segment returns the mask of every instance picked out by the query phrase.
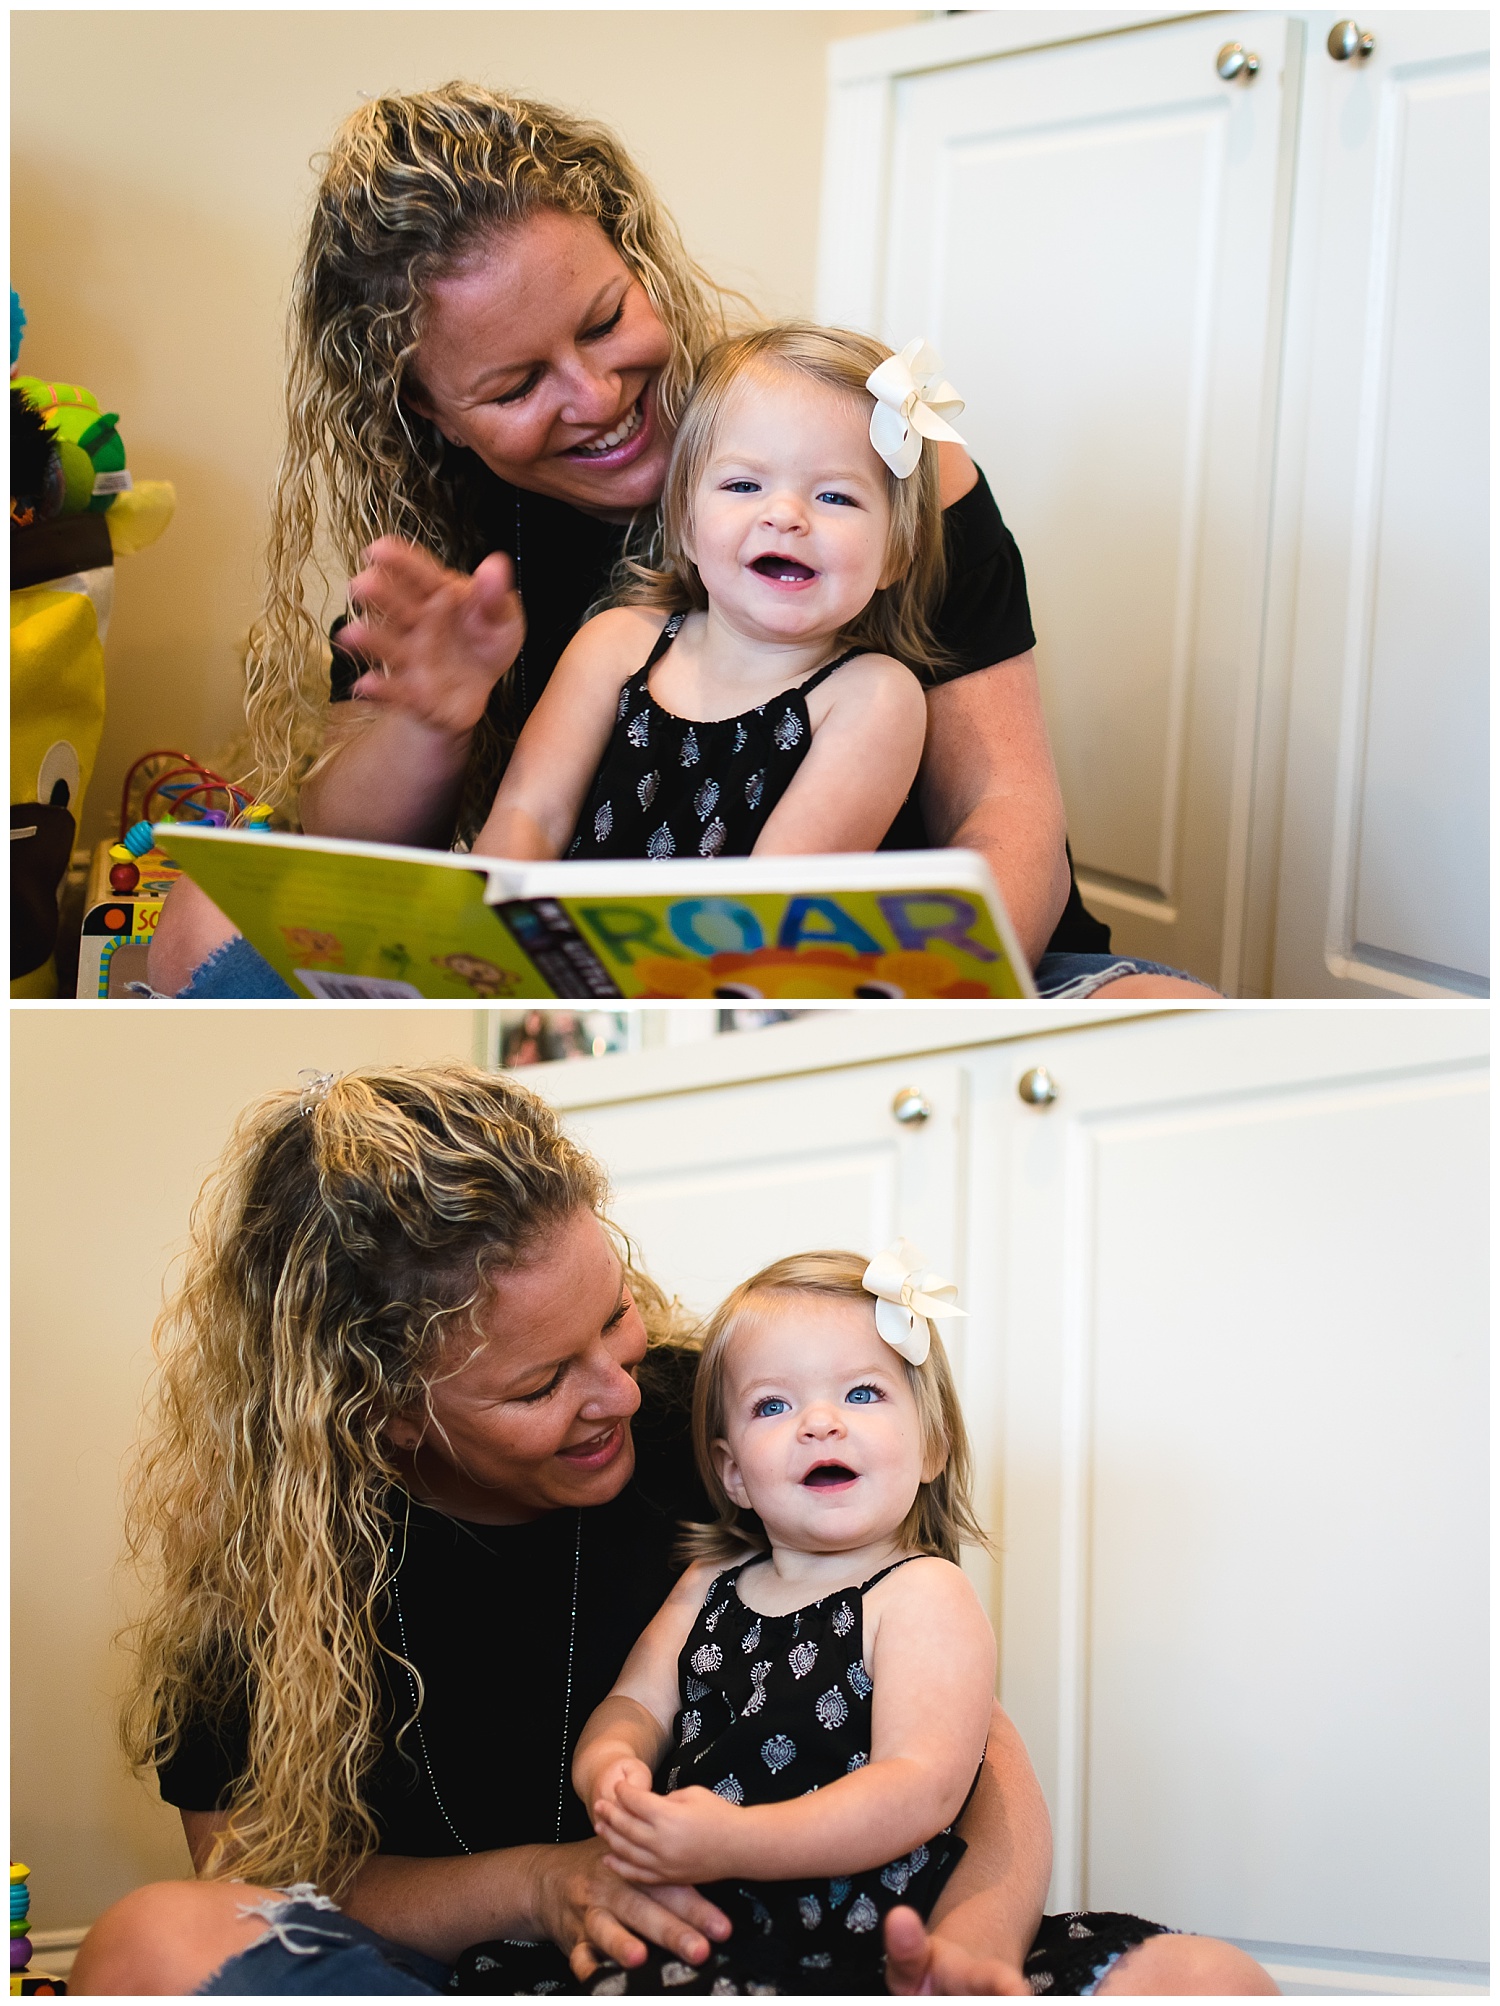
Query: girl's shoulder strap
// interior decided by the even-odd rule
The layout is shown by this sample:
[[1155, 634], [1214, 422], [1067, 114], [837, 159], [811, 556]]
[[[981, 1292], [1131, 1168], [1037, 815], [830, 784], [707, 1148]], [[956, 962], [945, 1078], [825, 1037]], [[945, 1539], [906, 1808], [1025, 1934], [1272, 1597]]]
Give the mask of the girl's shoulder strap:
[[858, 656], [872, 651], [866, 646], [857, 646], [847, 650], [831, 662], [823, 666], [804, 682], [796, 686], [796, 693], [805, 696], [847, 663]]
[[859, 1593], [863, 1596], [891, 1573], [915, 1560], [936, 1556], [920, 1553], [914, 1553], [892, 1562], [860, 1586]]
[[712, 1579], [704, 1599], [703, 1607], [707, 1609], [725, 1589], [734, 1588], [743, 1572], [757, 1560], [766, 1556], [751, 1554], [741, 1561], [716, 1573]]
[[650, 653], [638, 674], [648, 672], [665, 653], [675, 639], [687, 617], [687, 612], [683, 610], [671, 614], [665, 623]]

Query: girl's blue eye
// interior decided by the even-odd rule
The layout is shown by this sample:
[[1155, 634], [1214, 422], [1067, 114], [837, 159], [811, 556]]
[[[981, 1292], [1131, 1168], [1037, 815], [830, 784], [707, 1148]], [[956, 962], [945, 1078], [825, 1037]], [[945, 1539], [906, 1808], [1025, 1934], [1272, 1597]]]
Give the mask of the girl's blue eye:
[[857, 508], [858, 504], [852, 496], [838, 491], [823, 491], [816, 497], [818, 501]]
[[861, 1385], [851, 1389], [846, 1398], [847, 1402], [854, 1404], [869, 1404], [879, 1400], [881, 1396], [878, 1389], [869, 1385]]
[[756, 1402], [752, 1409], [752, 1416], [756, 1418], [768, 1417], [781, 1412], [789, 1410], [790, 1402], [779, 1396], [769, 1396]]
[[733, 493], [751, 493], [759, 491], [759, 484], [748, 479], [730, 480], [723, 484], [723, 491]]

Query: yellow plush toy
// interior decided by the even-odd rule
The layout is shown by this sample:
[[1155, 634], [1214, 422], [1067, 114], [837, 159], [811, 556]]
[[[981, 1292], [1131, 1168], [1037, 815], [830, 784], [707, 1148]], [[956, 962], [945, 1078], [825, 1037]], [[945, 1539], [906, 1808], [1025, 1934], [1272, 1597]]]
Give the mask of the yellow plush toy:
[[18, 374], [18, 357], [26, 315], [11, 290], [11, 387], [43, 420], [61, 458], [65, 489], [61, 508], [18, 507], [15, 493], [17, 402], [13, 395], [11, 590], [11, 995], [52, 997], [58, 989], [53, 956], [58, 926], [58, 890], [70, 862], [82, 803], [98, 751], [105, 710], [104, 640], [112, 602], [115, 557], [142, 550], [163, 533], [176, 506], [170, 482], [131, 483], [115, 414], [103, 412], [91, 391]]
[[[98, 751], [105, 711], [104, 639], [113, 595], [113, 563], [108, 562], [11, 592], [12, 996], [51, 996], [57, 992], [52, 956], [57, 926], [57, 890], [71, 857], [81, 804]], [[111, 558], [144, 548], [165, 530], [176, 503], [170, 482], [144, 482], [117, 498], [107, 517]]]

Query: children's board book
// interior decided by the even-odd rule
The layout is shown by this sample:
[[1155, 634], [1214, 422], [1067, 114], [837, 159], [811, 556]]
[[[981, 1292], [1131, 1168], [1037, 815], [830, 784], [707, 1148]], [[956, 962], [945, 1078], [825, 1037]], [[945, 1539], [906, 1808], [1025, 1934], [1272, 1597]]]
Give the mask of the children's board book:
[[1036, 994], [988, 867], [978, 853], [956, 850], [738, 859], [524, 863], [345, 840], [173, 823], [156, 827], [157, 845], [218, 904], [299, 995], [327, 999], [676, 999], [1019, 998]]

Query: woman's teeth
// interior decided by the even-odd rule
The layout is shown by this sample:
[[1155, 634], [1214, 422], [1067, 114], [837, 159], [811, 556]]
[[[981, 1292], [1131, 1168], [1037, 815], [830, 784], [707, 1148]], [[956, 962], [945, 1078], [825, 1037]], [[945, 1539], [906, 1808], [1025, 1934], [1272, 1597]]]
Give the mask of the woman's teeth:
[[603, 454], [616, 448], [627, 441], [639, 429], [643, 415], [639, 399], [618, 427], [596, 440], [573, 449], [576, 453], [586, 456]]

